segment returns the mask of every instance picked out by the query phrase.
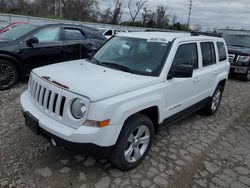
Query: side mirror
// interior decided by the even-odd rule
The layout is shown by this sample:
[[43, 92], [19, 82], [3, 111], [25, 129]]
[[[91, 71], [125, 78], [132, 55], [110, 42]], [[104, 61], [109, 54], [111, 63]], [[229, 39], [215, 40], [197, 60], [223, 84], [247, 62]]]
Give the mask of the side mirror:
[[27, 40], [26, 39], [26, 44], [30, 47], [32, 47], [34, 43], [39, 43], [39, 39], [35, 37], [33, 37], [31, 38]]
[[181, 65], [177, 65], [171, 68], [170, 73], [169, 71], [168, 79], [177, 78], [191, 78], [193, 75], [193, 67], [192, 65], [180, 64]]

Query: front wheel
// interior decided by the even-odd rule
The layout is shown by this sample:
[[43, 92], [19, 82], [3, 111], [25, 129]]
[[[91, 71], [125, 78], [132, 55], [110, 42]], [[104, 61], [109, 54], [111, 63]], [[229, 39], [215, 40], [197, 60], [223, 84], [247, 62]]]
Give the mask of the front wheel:
[[130, 170], [134, 168], [140, 164], [146, 156], [148, 152], [151, 147], [154, 134], [154, 126], [151, 120], [147, 117], [141, 114], [135, 114], [126, 121], [118, 139], [115, 149], [113, 153], [110, 158], [112, 162], [114, 165], [122, 170]]
[[245, 75], [243, 79], [245, 80], [243, 81], [250, 81], [250, 68], [249, 66], [248, 70]]
[[209, 100], [208, 103], [204, 109], [204, 112], [209, 115], [212, 115], [216, 113], [219, 107], [221, 102], [222, 94], [223, 90], [221, 85], [218, 85], [213, 95]]
[[17, 82], [18, 78], [18, 72], [15, 66], [11, 63], [5, 60], [0, 60], [0, 91], [3, 90], [9, 89], [10, 88]]

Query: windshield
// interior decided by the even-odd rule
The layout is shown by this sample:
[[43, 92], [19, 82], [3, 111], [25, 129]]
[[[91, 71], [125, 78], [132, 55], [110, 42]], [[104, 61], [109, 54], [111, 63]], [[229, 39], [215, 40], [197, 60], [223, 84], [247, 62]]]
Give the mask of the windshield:
[[235, 35], [230, 34], [232, 35], [226, 35], [224, 38], [228, 46], [235, 46], [242, 47], [246, 47], [250, 48], [250, 35], [241, 35], [237, 34], [239, 35], [233, 34]]
[[120, 37], [116, 36], [118, 37], [114, 37], [109, 41], [95, 54], [91, 60], [94, 63], [123, 71], [129, 72], [137, 74], [152, 76], [158, 76], [162, 68], [167, 51], [170, 44], [163, 40], [156, 40], [152, 42], [146, 39], [133, 38], [127, 37]]
[[38, 26], [26, 24], [25, 25], [21, 25], [12, 29], [7, 31], [8, 32], [3, 33], [0, 35], [0, 39], [12, 41], [18, 39], [38, 27]]

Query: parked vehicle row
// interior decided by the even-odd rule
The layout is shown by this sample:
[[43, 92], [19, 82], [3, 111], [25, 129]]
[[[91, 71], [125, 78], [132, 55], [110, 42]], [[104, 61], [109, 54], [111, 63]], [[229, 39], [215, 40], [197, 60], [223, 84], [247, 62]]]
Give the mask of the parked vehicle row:
[[139, 32], [137, 33], [121, 33], [113, 37], [106, 43], [90, 59], [70, 61], [65, 63], [50, 65], [32, 70], [27, 90], [21, 96], [21, 104], [27, 126], [36, 134], [50, 139], [53, 145], [63, 147], [70, 150], [100, 157], [109, 157], [115, 166], [123, 170], [133, 169], [141, 163], [147, 155], [151, 147], [154, 135], [162, 128], [198, 110], [202, 110], [205, 114], [214, 114], [218, 110], [221, 100], [223, 91], [228, 77], [230, 66], [228, 59], [225, 41], [221, 38], [202, 36], [193, 36], [187, 33]]
[[106, 38], [94, 30], [88, 27], [64, 24], [53, 24], [42, 26], [31, 24], [24, 24], [0, 35], [0, 91], [11, 87], [20, 79], [29, 75], [30, 71], [34, 68], [60, 62], [78, 59], [86, 58], [90, 56], [92, 52], [97, 50], [106, 40]]
[[[30, 75], [28, 90], [21, 95], [21, 102], [26, 124], [34, 133], [50, 139], [53, 145], [63, 147], [70, 150], [100, 157], [109, 157], [115, 166], [123, 170], [133, 169], [141, 163], [149, 151], [155, 134], [162, 128], [198, 110], [210, 115], [214, 114], [218, 110], [229, 73], [236, 73], [241, 75], [244, 80], [250, 80], [250, 56], [249, 47], [250, 38], [246, 35], [227, 35], [222, 38], [189, 33], [139, 32], [130, 33], [126, 31], [101, 28], [97, 30], [82, 26], [63, 24], [38, 25], [25, 23], [0, 34], [0, 91], [11, 87], [20, 79]], [[226, 42], [229, 47], [229, 55], [227, 48]]]
[[98, 31], [104, 36], [108, 39], [117, 34], [123, 32], [129, 32], [127, 30], [117, 29], [102, 28], [98, 28]]

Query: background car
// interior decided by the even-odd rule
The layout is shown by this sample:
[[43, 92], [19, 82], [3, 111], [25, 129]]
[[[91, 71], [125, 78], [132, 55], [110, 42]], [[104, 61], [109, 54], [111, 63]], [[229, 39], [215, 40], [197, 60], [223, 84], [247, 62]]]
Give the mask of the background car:
[[225, 35], [224, 38], [228, 46], [229, 60], [231, 64], [230, 71], [230, 73], [236, 75], [240, 77], [240, 79], [247, 81], [250, 81], [250, 35], [248, 34], [227, 34], [229, 35]]
[[102, 28], [98, 28], [98, 31], [104, 36], [108, 39], [112, 37], [112, 36], [121, 32], [127, 32], [129, 31], [118, 29], [112, 29]]
[[98, 49], [107, 39], [94, 30], [88, 27], [65, 24], [53, 24], [40, 26], [29, 24], [25, 24], [8, 31], [4, 33], [0, 34], [0, 90], [4, 90], [13, 86], [19, 79], [29, 75], [30, 71], [34, 68], [54, 63], [78, 59], [90, 57], [90, 53]]
[[27, 24], [27, 22], [10, 22], [12, 23], [7, 22], [3, 22], [2, 25], [0, 22], [0, 33], [2, 33], [12, 29], [19, 26], [23, 24]]

